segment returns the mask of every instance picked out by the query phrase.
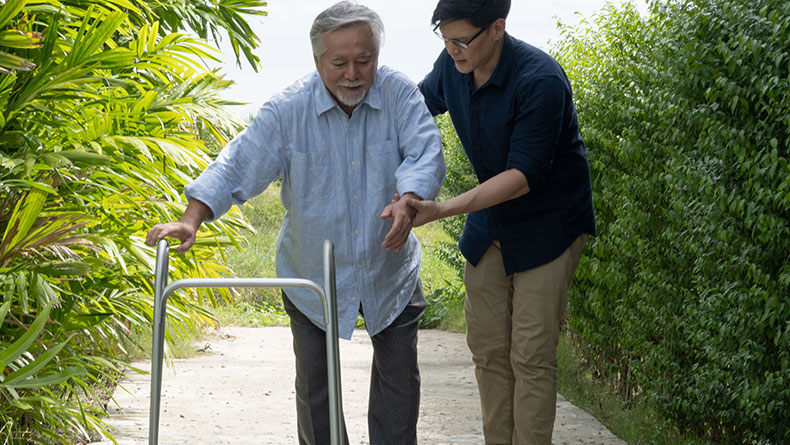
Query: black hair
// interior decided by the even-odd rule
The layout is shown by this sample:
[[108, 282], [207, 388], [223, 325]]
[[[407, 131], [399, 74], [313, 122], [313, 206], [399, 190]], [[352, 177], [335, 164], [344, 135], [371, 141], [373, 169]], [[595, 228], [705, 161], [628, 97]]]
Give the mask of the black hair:
[[431, 24], [437, 26], [443, 23], [447, 23], [459, 20], [466, 20], [473, 26], [482, 28], [489, 25], [500, 18], [506, 18], [509, 12], [511, 4], [511, 0], [439, 0], [431, 19]]

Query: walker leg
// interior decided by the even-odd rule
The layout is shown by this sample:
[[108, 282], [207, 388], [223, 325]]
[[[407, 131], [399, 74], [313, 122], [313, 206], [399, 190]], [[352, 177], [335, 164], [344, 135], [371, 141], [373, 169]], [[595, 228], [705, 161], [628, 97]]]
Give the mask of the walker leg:
[[169, 245], [166, 240], [161, 240], [158, 245], [155, 274], [154, 305], [153, 336], [151, 358], [151, 384], [149, 430], [149, 445], [158, 445], [158, 434], [161, 393], [162, 370], [164, 351], [164, 342], [166, 311], [166, 300], [163, 295], [167, 280], [167, 275], [169, 263], [168, 253]]
[[328, 388], [330, 425], [330, 440], [332, 445], [340, 445], [345, 434], [343, 430], [342, 413], [341, 385], [339, 355], [339, 348], [337, 318], [337, 301], [333, 247], [331, 241], [327, 240], [323, 244], [324, 262], [324, 290], [325, 298], [322, 300], [324, 304], [324, 316], [326, 328], [326, 337]]

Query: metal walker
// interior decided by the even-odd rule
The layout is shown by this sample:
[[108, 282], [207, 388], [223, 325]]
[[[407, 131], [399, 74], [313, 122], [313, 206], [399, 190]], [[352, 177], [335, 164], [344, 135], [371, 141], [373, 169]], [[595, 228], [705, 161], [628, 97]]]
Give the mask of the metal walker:
[[167, 298], [176, 290], [186, 288], [233, 288], [237, 287], [256, 288], [306, 288], [316, 293], [322, 301], [327, 334], [326, 338], [330, 434], [331, 445], [340, 445], [343, 435], [341, 390], [337, 318], [337, 303], [333, 246], [331, 241], [325, 240], [323, 244], [324, 286], [323, 290], [315, 281], [304, 279], [240, 278], [200, 279], [181, 279], [167, 285], [169, 261], [169, 243], [165, 239], [158, 242], [155, 272], [154, 303], [154, 315], [152, 355], [149, 437], [149, 445], [158, 445], [158, 437], [165, 327]]

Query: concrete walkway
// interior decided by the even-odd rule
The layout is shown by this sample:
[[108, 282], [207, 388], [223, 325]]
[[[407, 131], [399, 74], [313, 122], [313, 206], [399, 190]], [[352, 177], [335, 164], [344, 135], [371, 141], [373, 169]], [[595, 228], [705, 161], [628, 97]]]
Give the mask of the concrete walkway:
[[[195, 358], [176, 360], [171, 367], [166, 367], [163, 376], [159, 444], [297, 444], [293, 387], [294, 367], [290, 329], [280, 327], [266, 328], [224, 328], [198, 347], [207, 350]], [[420, 444], [483, 444], [479, 403], [472, 362], [463, 335], [433, 330], [421, 330], [419, 336], [419, 356], [422, 379], [422, 394], [418, 435]], [[368, 445], [366, 411], [372, 349], [369, 338], [364, 331], [357, 331], [351, 341], [340, 341], [343, 407], [351, 445]], [[120, 407], [111, 406], [108, 424], [116, 430], [115, 437], [121, 445], [148, 443], [150, 376], [130, 373], [113, 395]], [[558, 444], [624, 444], [591, 416], [558, 396], [557, 414], [553, 443]], [[143, 369], [150, 369], [150, 362], [141, 362], [134, 365]]]

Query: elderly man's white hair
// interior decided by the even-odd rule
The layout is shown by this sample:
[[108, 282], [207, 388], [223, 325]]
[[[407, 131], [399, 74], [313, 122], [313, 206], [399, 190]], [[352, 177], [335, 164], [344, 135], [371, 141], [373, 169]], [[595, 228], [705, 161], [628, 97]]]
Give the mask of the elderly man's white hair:
[[359, 23], [367, 23], [369, 26], [373, 35], [373, 41], [377, 55], [382, 44], [384, 37], [384, 26], [382, 20], [376, 12], [369, 8], [351, 1], [341, 1], [321, 12], [315, 19], [310, 31], [310, 37], [313, 53], [316, 58], [320, 58], [326, 50], [322, 37], [326, 33], [341, 28], [350, 26]]

